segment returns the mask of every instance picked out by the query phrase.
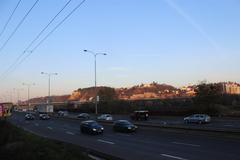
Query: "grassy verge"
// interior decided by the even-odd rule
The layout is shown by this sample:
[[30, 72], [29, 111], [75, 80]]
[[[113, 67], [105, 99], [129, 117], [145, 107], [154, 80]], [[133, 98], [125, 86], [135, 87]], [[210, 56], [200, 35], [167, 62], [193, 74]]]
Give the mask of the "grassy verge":
[[77, 146], [57, 141], [47, 139], [34, 135], [16, 127], [6, 121], [1, 121], [0, 119], [0, 159], [3, 160], [23, 160], [21, 159], [30, 160], [44, 160], [42, 159], [51, 160], [89, 160], [90, 158], [80, 150]]

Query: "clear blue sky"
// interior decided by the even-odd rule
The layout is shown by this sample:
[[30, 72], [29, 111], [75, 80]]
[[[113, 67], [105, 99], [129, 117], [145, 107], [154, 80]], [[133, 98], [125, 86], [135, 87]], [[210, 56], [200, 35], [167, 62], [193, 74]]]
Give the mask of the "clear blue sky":
[[[206, 78], [208, 82], [231, 81], [240, 82], [239, 64], [240, 54], [240, 8], [240, 0], [234, 0], [130, 0], [87, 0], [82, 7], [78, 10], [64, 23], [25, 61], [12, 73], [0, 81], [0, 97], [9, 95], [13, 88], [24, 88], [25, 90], [21, 92], [22, 98], [26, 98], [26, 87], [22, 86], [22, 82], [29, 83], [33, 82], [37, 84], [31, 90], [31, 96], [43, 96], [47, 94], [47, 77], [40, 74], [41, 71], [48, 72], [58, 72], [58, 76], [52, 78], [52, 95], [67, 94], [78, 88], [94, 86], [94, 72], [93, 57], [89, 54], [84, 54], [81, 50], [86, 49], [98, 52], [106, 52], [108, 56], [98, 56], [97, 71], [98, 85], [117, 87], [125, 87], [141, 83], [148, 83], [154, 81], [179, 86], [196, 83]], [[0, 54], [0, 73], [1, 75], [33, 39], [68, 0], [40, 0], [36, 6]], [[0, 45], [2, 45], [17, 24], [35, 0], [22, 0], [6, 30], [0, 38]], [[18, 0], [0, 0], [0, 32]], [[45, 34], [53, 28], [80, 0], [72, 0], [69, 6], [48, 29]]]

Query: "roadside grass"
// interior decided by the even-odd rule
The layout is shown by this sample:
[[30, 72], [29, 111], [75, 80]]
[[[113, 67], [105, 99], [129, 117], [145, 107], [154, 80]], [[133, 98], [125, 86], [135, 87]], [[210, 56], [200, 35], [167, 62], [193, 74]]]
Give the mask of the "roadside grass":
[[90, 160], [86, 153], [83, 153], [78, 146], [73, 145], [62, 142], [51, 140], [34, 135], [14, 126], [8, 122], [4, 120], [0, 120], [0, 159], [3, 160], [23, 160], [21, 159], [28, 160], [83, 160]]

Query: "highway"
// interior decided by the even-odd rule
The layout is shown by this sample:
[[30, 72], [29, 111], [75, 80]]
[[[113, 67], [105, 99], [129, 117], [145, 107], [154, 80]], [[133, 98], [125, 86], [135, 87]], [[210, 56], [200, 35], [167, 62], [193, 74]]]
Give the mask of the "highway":
[[44, 121], [42, 120], [24, 121], [24, 113], [19, 113], [15, 112], [9, 119], [11, 123], [37, 135], [71, 143], [84, 147], [89, 148], [118, 157], [122, 159], [131, 160], [140, 160], [138, 159], [147, 160], [200, 160], [204, 159], [233, 160], [239, 160], [240, 139], [220, 136], [215, 136], [196, 132], [180, 131], [165, 130], [156, 128], [148, 128], [140, 127], [136, 133], [127, 134], [114, 132], [111, 125], [103, 124], [105, 130], [103, 135], [87, 135], [80, 133], [79, 125], [81, 121], [79, 120], [62, 119], [54, 118]]
[[[200, 125], [198, 124], [185, 124], [183, 120], [185, 118], [181, 116], [176, 117], [158, 116], [150, 116], [150, 119], [147, 121], [141, 121], [137, 122], [138, 123], [149, 125], [154, 125], [167, 126], [186, 127], [200, 129], [212, 130], [216, 130], [235, 131], [240, 132], [240, 120], [239, 118], [235, 118], [217, 117], [211, 117], [211, 123], [207, 124]], [[113, 115], [114, 120], [122, 119], [126, 119], [130, 121], [132, 120], [130, 119], [129, 115]], [[79, 113], [69, 113], [68, 117], [72, 118], [76, 118]], [[95, 115], [91, 115], [91, 118], [96, 119]], [[131, 121], [135, 124], [136, 122]]]

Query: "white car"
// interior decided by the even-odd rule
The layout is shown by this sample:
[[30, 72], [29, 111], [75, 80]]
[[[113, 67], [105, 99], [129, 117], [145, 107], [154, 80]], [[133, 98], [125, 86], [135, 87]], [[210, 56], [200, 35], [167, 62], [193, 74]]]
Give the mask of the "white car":
[[68, 116], [68, 111], [58, 111], [58, 116], [65, 117], [63, 116]]
[[96, 118], [99, 120], [101, 120], [112, 121], [113, 119], [112, 115], [108, 114], [103, 114], [100, 116]]
[[194, 114], [190, 116], [184, 118], [184, 122], [187, 123], [200, 123], [198, 124], [206, 123], [210, 123], [211, 121], [211, 117], [205, 114]]

